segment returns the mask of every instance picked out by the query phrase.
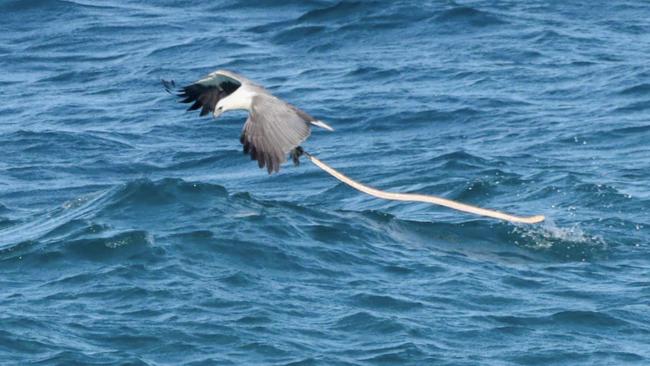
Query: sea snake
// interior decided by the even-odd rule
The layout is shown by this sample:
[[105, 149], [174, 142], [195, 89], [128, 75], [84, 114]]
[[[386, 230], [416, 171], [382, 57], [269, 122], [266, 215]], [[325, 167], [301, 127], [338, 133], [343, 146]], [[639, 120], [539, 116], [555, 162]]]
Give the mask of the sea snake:
[[512, 215], [497, 211], [478, 207], [435, 196], [419, 194], [388, 192], [373, 188], [358, 182], [350, 178], [331, 167], [307, 152], [303, 150], [303, 154], [315, 165], [337, 179], [355, 189], [372, 196], [379, 198], [388, 200], [414, 202], [421, 202], [444, 206], [449, 208], [482, 216], [490, 217], [516, 223], [521, 223], [532, 224], [544, 221], [545, 217], [542, 215], [538, 215], [525, 217]]

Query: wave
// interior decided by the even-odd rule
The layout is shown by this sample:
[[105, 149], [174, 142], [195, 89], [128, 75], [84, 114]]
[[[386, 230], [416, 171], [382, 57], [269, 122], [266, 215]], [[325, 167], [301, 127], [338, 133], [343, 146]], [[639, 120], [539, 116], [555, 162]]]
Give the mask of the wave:
[[640, 112], [644, 112], [650, 109], [650, 99], [645, 101], [640, 101], [629, 103], [627, 105], [615, 108], [611, 111], [614, 113], [619, 113], [626, 114]]
[[[491, 166], [495, 166], [494, 162], [487, 159], [472, 154], [464, 150], [459, 150], [447, 153], [437, 156], [429, 161], [429, 163], [444, 162], [452, 162], [456, 163], [461, 162], [477, 167], [483, 166], [484, 167]], [[503, 165], [503, 163], [499, 163], [496, 165]]]
[[[449, 110], [441, 110], [431, 109], [416, 111], [409, 111], [382, 115], [365, 121], [362, 125], [366, 130], [379, 131], [391, 131], [395, 128], [394, 121], [400, 119], [402, 124], [400, 129], [407, 130], [415, 130], [427, 126], [447, 126], [451, 123], [461, 123], [474, 117], [481, 114], [481, 110], [466, 107]], [[399, 72], [391, 70], [380, 70], [374, 71], [364, 70], [363, 73], [367, 74], [366, 77], [372, 77], [373, 79], [390, 81], [399, 78]]]
[[[534, 31], [523, 35], [522, 37], [529, 40], [534, 43], [539, 45], [562, 44], [566, 43], [587, 44], [595, 44], [599, 42], [596, 38], [578, 36], [558, 30], [542, 30], [540, 31]], [[579, 66], [591, 65], [592, 61], [581, 61], [574, 65]]]
[[390, 334], [399, 333], [407, 329], [402, 322], [397, 319], [381, 316], [381, 315], [364, 311], [358, 311], [341, 317], [336, 320], [332, 327], [334, 330], [344, 331], [352, 329], [366, 333], [370, 333], [375, 334], [379, 333], [384, 334]]
[[437, 22], [463, 24], [478, 27], [484, 27], [502, 24], [506, 23], [495, 14], [486, 11], [467, 6], [456, 6], [441, 12], [433, 18]]
[[130, 182], [123, 186], [111, 197], [110, 202], [106, 206], [107, 209], [113, 209], [122, 207], [144, 205], [158, 205], [166, 203], [191, 202], [199, 202], [207, 197], [216, 198], [220, 198], [227, 197], [228, 193], [223, 186], [199, 182], [189, 182], [176, 178], [167, 178], [157, 181], [152, 181], [148, 179], [142, 179]]
[[592, 328], [624, 328], [631, 325], [624, 320], [600, 311], [566, 310], [547, 315], [539, 316], [493, 316], [492, 318], [496, 321], [510, 325], [536, 326], [538, 327], [543, 326], [560, 327], [572, 329], [585, 327]]
[[[259, 8], [260, 6], [265, 7], [275, 7], [286, 8], [310, 6], [317, 6], [322, 5], [322, 1], [318, 0], [230, 0], [223, 4], [220, 3], [212, 8], [213, 11], [223, 11], [224, 9], [233, 10], [238, 10], [244, 8]], [[186, 3], [179, 2], [180, 6]]]
[[[446, 248], [451, 237], [481, 246], [487, 244], [496, 251], [524, 249], [530, 254], [541, 254], [561, 260], [591, 260], [607, 253], [608, 245], [601, 237], [589, 234], [576, 225], [563, 228], [552, 223], [534, 227], [514, 226], [434, 208], [432, 212], [441, 212], [454, 218], [441, 221], [416, 221], [376, 210], [349, 211], [317, 208], [307, 202], [300, 204], [283, 201], [261, 200], [246, 192], [231, 194], [222, 186], [203, 182], [189, 182], [174, 177], [159, 180], [139, 179], [66, 202], [61, 206], [16, 222], [4, 222], [0, 231], [0, 250], [6, 258], [20, 256], [35, 250], [56, 251], [65, 250], [74, 253], [81, 247], [118, 248], [122, 245], [135, 248], [140, 244], [151, 246], [156, 241], [151, 232], [158, 232], [166, 241], [195, 243], [199, 251], [208, 249], [233, 258], [248, 266], [261, 261], [265, 267], [276, 268], [276, 264], [300, 271], [324, 271], [323, 266], [305, 262], [300, 247], [289, 249], [249, 241], [237, 233], [242, 232], [274, 242], [278, 240], [296, 244], [305, 238], [325, 244], [327, 248], [314, 250], [308, 256], [333, 265], [355, 264], [363, 265], [367, 259], [329, 246], [334, 245], [348, 245], [352, 241], [363, 243], [384, 242], [427, 243]], [[519, 176], [492, 168], [484, 170], [486, 178], [463, 185], [456, 184], [451, 196], [471, 201], [500, 192], [500, 184], [518, 186], [524, 182]], [[477, 166], [495, 166], [484, 159], [462, 151], [458, 151], [435, 158], [440, 163], [462, 160]], [[601, 194], [591, 184], [576, 187], [588, 194]], [[217, 222], [227, 241], [215, 240], [218, 231], [209, 228]], [[327, 194], [336, 200], [338, 190]], [[347, 189], [337, 184], [337, 190]], [[188, 215], [179, 221], [178, 215]], [[201, 250], [202, 242], [209, 246]], [[91, 249], [90, 256], [99, 249]], [[313, 202], [321, 206], [320, 199]]]
[[[354, 220], [358, 224], [372, 229], [384, 240], [401, 242], [403, 246], [418, 243], [433, 245], [432, 248], [462, 250], [457, 244], [462, 243], [463, 252], [469, 253], [479, 248], [508, 256], [513, 255], [531, 259], [539, 255], [547, 260], [574, 261], [594, 260], [609, 256], [611, 246], [599, 235], [590, 234], [586, 229], [582, 229], [579, 224], [571, 224], [564, 226], [549, 222], [539, 225], [513, 225], [482, 218], [468, 217], [463, 215], [455, 219], [447, 218], [443, 221], [424, 221], [401, 218], [394, 215], [373, 211], [364, 211], [347, 215], [354, 215], [347, 220]], [[377, 241], [376, 237], [367, 239]]]
[[312, 25], [306, 26], [298, 25], [279, 32], [274, 35], [272, 39], [276, 42], [282, 44], [287, 44], [305, 40], [307, 38], [315, 36], [319, 36], [326, 32], [329, 28], [325, 26]]
[[112, 7], [106, 6], [101, 6], [93, 4], [87, 4], [73, 1], [59, 0], [32, 0], [28, 1], [16, 0], [10, 0], [0, 3], [0, 11], [13, 12], [35, 10], [45, 10], [50, 11], [59, 10], [72, 11], [84, 9], [112, 9]]
[[[43, 245], [55, 242], [69, 241], [91, 236], [107, 245], [119, 246], [121, 235], [131, 235], [132, 230], [127, 229], [116, 233], [111, 233], [111, 226], [101, 223], [102, 215], [110, 217], [125, 210], [131, 210], [136, 212], [148, 206], [182, 202], [189, 204], [198, 204], [204, 201], [208, 197], [212, 199], [227, 196], [227, 192], [224, 187], [212, 184], [187, 182], [180, 179], [164, 179], [156, 182], [146, 179], [140, 179], [99, 192], [74, 199], [65, 203], [60, 206], [21, 221], [17, 225], [12, 225], [0, 230], [0, 251], [9, 251], [23, 243], [39, 243]], [[110, 237], [99, 237], [95, 235], [103, 233]], [[143, 234], [136, 230], [137, 235]]]
[[487, 27], [507, 23], [496, 14], [466, 6], [457, 6], [447, 9], [442, 9], [423, 5], [417, 6], [406, 4], [389, 4], [373, 1], [358, 2], [354, 1], [340, 1], [332, 5], [318, 7], [304, 12], [300, 16], [280, 21], [275, 21], [251, 27], [247, 31], [266, 35], [270, 34], [274, 43], [294, 46], [308, 44], [310, 52], [321, 52], [339, 47], [348, 47], [351, 34], [362, 35], [367, 42], [382, 42], [379, 38], [375, 39], [376, 33], [385, 31], [389, 32], [411, 30], [421, 33], [425, 27], [428, 31], [445, 32], [460, 30], [469, 27]]
[[47, 130], [37, 131], [29, 130], [18, 130], [4, 135], [0, 138], [0, 142], [5, 146], [11, 146], [27, 153], [43, 154], [54, 153], [78, 154], [78, 150], [98, 151], [112, 149], [131, 149], [134, 147], [129, 143], [113, 136], [103, 136], [101, 132], [96, 132], [88, 131], [82, 132]]
[[405, 311], [409, 311], [422, 308], [423, 304], [418, 301], [414, 301], [404, 298], [399, 298], [392, 296], [367, 293], [359, 293], [352, 296], [350, 300], [355, 306], [372, 309], [378, 311], [396, 311], [400, 312]]
[[650, 95], [650, 83], [642, 83], [629, 87], [627, 87], [619, 91], [619, 94], [624, 95]]
[[198, 37], [189, 39], [185, 41], [161, 47], [157, 47], [150, 50], [147, 57], [154, 57], [169, 58], [174, 57], [180, 53], [183, 54], [194, 54], [205, 48], [211, 48], [218, 49], [222, 52], [226, 52], [229, 50], [235, 50], [242, 51], [247, 50], [250, 48], [247, 44], [233, 41], [223, 37], [217, 37], [212, 36], [208, 37]]
[[334, 5], [327, 7], [320, 8], [308, 11], [296, 19], [299, 22], [330, 21], [332, 20], [337, 21], [348, 18], [362, 16], [370, 9], [376, 6], [380, 5], [380, 3], [375, 1], [367, 1], [363, 2], [359, 1], [340, 1]]
[[513, 243], [518, 246], [540, 252], [547, 253], [556, 258], [569, 261], [586, 261], [606, 257], [609, 252], [609, 245], [602, 236], [589, 234], [582, 229], [579, 224], [574, 224], [566, 227], [558, 226], [549, 219], [545, 223], [537, 227], [516, 226], [504, 236], [508, 241]]

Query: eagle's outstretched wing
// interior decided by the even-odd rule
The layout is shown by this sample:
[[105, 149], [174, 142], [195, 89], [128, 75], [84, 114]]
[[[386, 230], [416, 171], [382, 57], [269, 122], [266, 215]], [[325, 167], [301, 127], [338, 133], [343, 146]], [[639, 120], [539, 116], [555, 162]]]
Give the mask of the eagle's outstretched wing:
[[249, 117], [244, 126], [240, 140], [243, 145], [244, 153], [250, 154], [251, 158], [258, 161], [259, 168], [266, 167], [269, 173], [279, 171], [280, 165], [286, 161], [288, 153], [300, 145], [310, 134], [310, 116], [287, 103], [269, 94], [261, 94], [254, 97]]
[[242, 84], [239, 80], [225, 74], [221, 71], [217, 71], [212, 73], [190, 85], [177, 89], [173, 80], [169, 81], [161, 80], [165, 88], [170, 94], [177, 90], [177, 95], [182, 98], [181, 103], [194, 103], [187, 109], [189, 111], [198, 109], [202, 107], [200, 115], [203, 116], [213, 112], [219, 100], [231, 94], [239, 88]]

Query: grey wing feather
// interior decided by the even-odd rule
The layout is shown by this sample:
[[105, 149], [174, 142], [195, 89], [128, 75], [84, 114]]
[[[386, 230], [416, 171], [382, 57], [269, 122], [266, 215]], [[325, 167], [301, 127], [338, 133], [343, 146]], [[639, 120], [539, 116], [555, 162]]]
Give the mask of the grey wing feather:
[[296, 108], [275, 97], [265, 94], [254, 96], [251, 110], [242, 132], [241, 141], [244, 146], [244, 152], [250, 154], [252, 160], [257, 160], [260, 168], [266, 167], [269, 173], [279, 171], [280, 165], [287, 161], [287, 154], [302, 143], [310, 134], [310, 125]]

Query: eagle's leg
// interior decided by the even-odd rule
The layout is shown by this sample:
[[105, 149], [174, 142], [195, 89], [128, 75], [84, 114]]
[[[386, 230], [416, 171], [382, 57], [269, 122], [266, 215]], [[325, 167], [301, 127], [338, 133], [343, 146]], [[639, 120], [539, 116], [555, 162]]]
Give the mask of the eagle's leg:
[[301, 146], [297, 146], [297, 147], [292, 150], [291, 149], [290, 156], [295, 166], [297, 166], [300, 164], [299, 157], [303, 155], [304, 151]]

